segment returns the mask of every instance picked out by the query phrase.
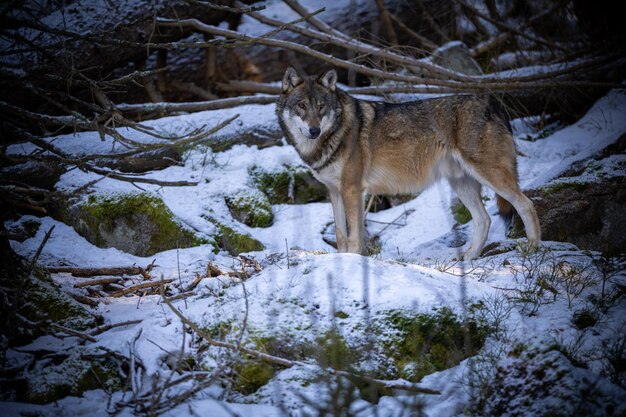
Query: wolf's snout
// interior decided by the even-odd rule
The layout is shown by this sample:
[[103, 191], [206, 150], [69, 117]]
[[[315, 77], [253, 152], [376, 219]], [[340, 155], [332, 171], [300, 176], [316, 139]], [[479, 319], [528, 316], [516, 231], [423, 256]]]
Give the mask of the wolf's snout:
[[312, 138], [317, 138], [319, 135], [321, 131], [322, 130], [318, 127], [311, 127], [313, 128], [309, 128], [309, 133]]

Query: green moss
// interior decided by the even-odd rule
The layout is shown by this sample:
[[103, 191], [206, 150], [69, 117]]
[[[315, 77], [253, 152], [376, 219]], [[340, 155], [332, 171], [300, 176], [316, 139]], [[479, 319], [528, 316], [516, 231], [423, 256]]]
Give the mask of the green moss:
[[27, 295], [24, 300], [19, 309], [20, 313], [32, 321], [45, 320], [50, 320], [54, 322], [76, 330], [84, 330], [100, 324], [92, 314], [81, 304], [77, 302], [65, 293], [61, 291], [48, 275], [43, 270], [36, 268], [27, 283], [24, 290]]
[[342, 311], [336, 311], [334, 315], [335, 318], [344, 319], [348, 318], [349, 316], [348, 314]]
[[567, 189], [571, 189], [579, 192], [583, 192], [589, 187], [590, 183], [571, 181], [566, 182], [558, 182], [539, 187], [539, 191], [547, 195], [552, 195]]
[[146, 256], [170, 249], [191, 247], [206, 243], [204, 239], [197, 237], [193, 232], [182, 227], [175, 221], [172, 213], [157, 196], [145, 194], [123, 194], [112, 196], [90, 196], [87, 203], [78, 206], [78, 211], [81, 221], [78, 228], [94, 244], [101, 247], [109, 247], [117, 244], [118, 249], [125, 250], [139, 256]]
[[273, 221], [273, 215], [270, 203], [265, 194], [255, 190], [256, 192], [244, 190], [232, 196], [226, 196], [225, 201], [233, 217], [237, 220], [251, 227], [268, 227], [272, 225]]
[[239, 363], [234, 366], [234, 369], [236, 376], [233, 386], [235, 390], [243, 394], [248, 395], [254, 393], [261, 387], [267, 384], [274, 375], [275, 371], [272, 366], [264, 362], [254, 360], [250, 360]]
[[285, 166], [283, 171], [271, 172], [264, 171], [260, 168], [255, 166], [249, 170], [249, 174], [255, 187], [256, 187], [267, 196], [271, 204], [304, 204], [313, 202], [326, 200], [327, 192], [325, 186], [317, 181], [313, 176], [309, 170], [303, 167], [297, 167]]
[[212, 217], [203, 216], [208, 220], [215, 224], [217, 229], [213, 235], [214, 243], [214, 252], [216, 253], [222, 250], [227, 251], [230, 255], [235, 256], [241, 253], [265, 250], [265, 248], [262, 243], [248, 235], [240, 233], [227, 226], [222, 224]]
[[349, 369], [356, 360], [355, 351], [349, 347], [344, 337], [334, 329], [331, 329], [318, 338], [318, 348], [316, 360], [323, 367], [328, 367], [341, 370]]
[[451, 205], [451, 211], [453, 216], [457, 223], [462, 225], [468, 223], [472, 219], [471, 215], [469, 211], [461, 202], [457, 200], [454, 204]]
[[384, 313], [377, 324], [379, 332], [391, 330], [391, 335], [386, 338], [383, 343], [388, 355], [393, 359], [399, 372], [399, 376], [414, 382], [433, 372], [443, 370], [456, 365], [466, 358], [475, 355], [484, 343], [488, 333], [487, 327], [470, 318], [463, 323], [447, 306], [436, 310], [431, 314], [416, 314], [401, 310], [390, 310]]

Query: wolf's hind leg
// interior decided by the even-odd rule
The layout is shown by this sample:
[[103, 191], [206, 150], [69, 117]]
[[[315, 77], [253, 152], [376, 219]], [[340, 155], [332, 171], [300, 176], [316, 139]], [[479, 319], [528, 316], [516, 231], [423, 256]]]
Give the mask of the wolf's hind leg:
[[469, 211], [472, 217], [473, 225], [473, 232], [470, 245], [463, 259], [476, 259], [480, 254], [487, 239], [491, 221], [482, 201], [481, 194], [481, 186], [479, 182], [466, 175], [459, 178], [449, 178], [449, 183], [461, 201]]
[[471, 175], [478, 179], [482, 184], [491, 188], [499, 195], [506, 200], [511, 203], [523, 221], [530, 246], [536, 248], [539, 244], [541, 239], [539, 221], [534, 207], [531, 201], [520, 190], [517, 180], [517, 175], [513, 167], [504, 164], [496, 165], [491, 167], [483, 165], [471, 167]]

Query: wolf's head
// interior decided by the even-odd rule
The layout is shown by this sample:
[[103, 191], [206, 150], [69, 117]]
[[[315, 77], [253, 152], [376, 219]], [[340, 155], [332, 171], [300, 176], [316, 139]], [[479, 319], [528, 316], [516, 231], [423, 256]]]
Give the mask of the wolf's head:
[[304, 77], [299, 76], [293, 68], [288, 67], [282, 81], [282, 93], [278, 102], [277, 111], [279, 118], [296, 142], [306, 142], [323, 136], [332, 130], [340, 111], [336, 88], [337, 74], [335, 70], [330, 70], [318, 76]]

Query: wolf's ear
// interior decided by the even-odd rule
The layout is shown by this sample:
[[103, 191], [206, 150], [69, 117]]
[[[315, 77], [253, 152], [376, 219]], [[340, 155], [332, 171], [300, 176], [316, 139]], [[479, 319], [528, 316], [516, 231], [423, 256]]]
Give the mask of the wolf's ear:
[[282, 92], [285, 93], [289, 92], [290, 90], [294, 88], [302, 82], [302, 80], [299, 76], [296, 71], [293, 67], [288, 67], [283, 77], [282, 82]]
[[337, 72], [333, 69], [330, 70], [323, 74], [318, 78], [318, 82], [322, 85], [327, 88], [331, 91], [334, 92], [336, 88], [337, 76]]

